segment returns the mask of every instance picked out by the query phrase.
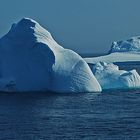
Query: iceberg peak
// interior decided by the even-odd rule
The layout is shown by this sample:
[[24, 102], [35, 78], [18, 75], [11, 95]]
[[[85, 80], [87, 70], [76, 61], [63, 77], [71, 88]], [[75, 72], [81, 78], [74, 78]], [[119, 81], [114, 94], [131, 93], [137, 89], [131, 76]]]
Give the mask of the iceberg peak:
[[29, 18], [22, 18], [18, 23], [18, 25], [31, 27], [35, 27], [36, 24], [40, 24], [38, 23], [34, 20]]
[[14, 31], [17, 32], [17, 30], [24, 31], [24, 34], [26, 30], [26, 32], [30, 32], [33, 33], [33, 29], [34, 30], [36, 26], [40, 26], [39, 23], [38, 23], [35, 21], [29, 18], [24, 18], [22, 19], [17, 23], [12, 24], [12, 26], [10, 30], [10, 33], [14, 33]]

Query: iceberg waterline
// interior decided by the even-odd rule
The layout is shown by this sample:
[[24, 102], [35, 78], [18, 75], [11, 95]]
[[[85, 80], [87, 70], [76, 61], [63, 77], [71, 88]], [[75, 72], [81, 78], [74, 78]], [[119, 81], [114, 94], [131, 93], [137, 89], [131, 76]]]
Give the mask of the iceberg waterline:
[[56, 42], [48, 31], [42, 27], [35, 21], [31, 19], [27, 18], [23, 18], [22, 20], [17, 23], [13, 24], [9, 32], [5, 36], [0, 39], [0, 90], [3, 91], [17, 92], [30, 91], [47, 91], [47, 90], [55, 92], [101, 92], [101, 87], [92, 72], [88, 65], [83, 58], [73, 51], [68, 49], [65, 49]]
[[[28, 18], [24, 18], [17, 23], [13, 24], [9, 32], [4, 36], [0, 40], [0, 91], [16, 92], [37, 91], [50, 91], [63, 93], [64, 92], [101, 92], [102, 88], [105, 89], [113, 88], [109, 86], [111, 80], [114, 82], [114, 88], [132, 88], [139, 87], [140, 77], [136, 71], [134, 70], [128, 72], [126, 71], [120, 71], [116, 65], [104, 63], [97, 63], [93, 68], [93, 73], [87, 63], [89, 59], [84, 59], [75, 52], [69, 49], [65, 49], [56, 42], [48, 31], [42, 27], [35, 21]], [[104, 57], [101, 59], [97, 58], [97, 62], [100, 61], [107, 61]], [[108, 60], [112, 60], [109, 57]], [[109, 76], [106, 80], [106, 78], [109, 74]], [[122, 84], [120, 86], [120, 80]]]
[[133, 37], [133, 38], [123, 41], [113, 42], [110, 50], [108, 55], [106, 55], [98, 57], [89, 58], [85, 58], [85, 61], [89, 64], [94, 64], [92, 70], [95, 76], [103, 89], [121, 89], [136, 88], [140, 88], [140, 76], [137, 72], [136, 70], [127, 71], [123, 70], [119, 70], [119, 68], [118, 66], [113, 64], [113, 62], [140, 62], [140, 37]]

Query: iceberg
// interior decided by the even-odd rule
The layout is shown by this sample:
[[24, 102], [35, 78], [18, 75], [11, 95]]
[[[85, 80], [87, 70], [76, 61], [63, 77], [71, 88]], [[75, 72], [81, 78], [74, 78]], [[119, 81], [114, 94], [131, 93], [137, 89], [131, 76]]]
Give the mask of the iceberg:
[[113, 42], [110, 50], [109, 53], [118, 52], [129, 52], [138, 53], [139, 52], [140, 54], [140, 37], [139, 36], [137, 37], [133, 37], [127, 40], [115, 42]]
[[68, 49], [65, 49], [56, 42], [48, 31], [42, 27], [35, 21], [28, 18], [24, 18], [18, 22], [13, 24], [9, 32], [4, 36], [0, 40], [0, 90], [3, 91], [15, 92], [36, 91], [42, 91], [65, 92], [99, 92], [102, 90], [100, 85], [93, 74], [88, 65], [83, 58], [73, 51]]
[[127, 71], [123, 70], [119, 70], [119, 67], [118, 66], [113, 64], [113, 63], [100, 62], [93, 65], [92, 70], [95, 76], [99, 82], [103, 90], [104, 89], [125, 89], [136, 88], [140, 88], [140, 76], [137, 72], [136, 70]]
[[96, 64], [96, 63], [104, 61], [105, 62], [110, 63], [125, 62], [135, 62], [140, 63], [140, 54], [136, 53], [126, 52], [116, 52], [106, 55], [97, 57], [93, 57], [85, 58], [83, 59], [89, 64]]
[[103, 56], [89, 58], [85, 58], [85, 61], [88, 63], [93, 64], [103, 61], [108, 63], [117, 62], [140, 62], [140, 37], [133, 37], [127, 40], [115, 42], [113, 42], [110, 50], [108, 54]]

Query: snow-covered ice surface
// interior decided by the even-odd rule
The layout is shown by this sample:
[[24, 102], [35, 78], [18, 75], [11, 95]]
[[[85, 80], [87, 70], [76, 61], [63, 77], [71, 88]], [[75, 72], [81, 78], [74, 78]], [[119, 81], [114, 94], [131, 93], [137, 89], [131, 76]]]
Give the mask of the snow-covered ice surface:
[[136, 70], [127, 71], [123, 70], [119, 70], [119, 67], [118, 66], [113, 64], [114, 63], [98, 62], [100, 63], [96, 63], [93, 67], [92, 70], [95, 76], [99, 82], [103, 90], [104, 89], [125, 89], [136, 88], [140, 88], [140, 76], [137, 72]]
[[116, 52], [106, 55], [97, 57], [85, 58], [84, 58], [87, 63], [94, 64], [98, 62], [102, 62], [101, 61], [112, 63], [110, 62], [140, 62], [140, 53], [123, 52]]
[[132, 61], [139, 62], [140, 60], [140, 37], [133, 37], [127, 40], [115, 42], [113, 42], [110, 50], [108, 55], [97, 57], [89, 58], [85, 58], [86, 62], [89, 63], [93, 64], [101, 61], [108, 62], [134, 62]]
[[0, 39], [0, 90], [3, 91], [44, 91], [48, 90], [56, 92], [100, 92], [101, 88], [98, 82], [89, 67], [87, 63], [76, 53], [71, 50], [65, 49], [61, 46], [54, 40], [49, 32], [42, 27], [35, 21], [31, 19], [27, 18], [23, 18], [22, 20], [15, 24], [13, 24], [9, 32], [5, 36]]
[[115, 52], [139, 52], [140, 54], [140, 36], [136, 37], [133, 37], [127, 40], [115, 42], [112, 43], [111, 50], [109, 51], [110, 53]]

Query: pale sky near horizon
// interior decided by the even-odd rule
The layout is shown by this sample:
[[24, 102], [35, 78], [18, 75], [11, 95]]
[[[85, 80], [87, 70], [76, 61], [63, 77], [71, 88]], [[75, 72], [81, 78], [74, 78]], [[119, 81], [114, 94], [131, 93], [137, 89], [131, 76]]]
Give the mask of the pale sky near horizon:
[[80, 53], [104, 53], [108, 51], [111, 45], [112, 41], [123, 40], [131, 37], [140, 35], [140, 28], [139, 30], [140, 22], [140, 0], [21, 0], [23, 1], [15, 0], [0, 0], [0, 37], [7, 33], [10, 28], [11, 24], [18, 21], [23, 17], [27, 17], [32, 18], [38, 22], [44, 27], [49, 30], [57, 42], [64, 47], [72, 49]]

